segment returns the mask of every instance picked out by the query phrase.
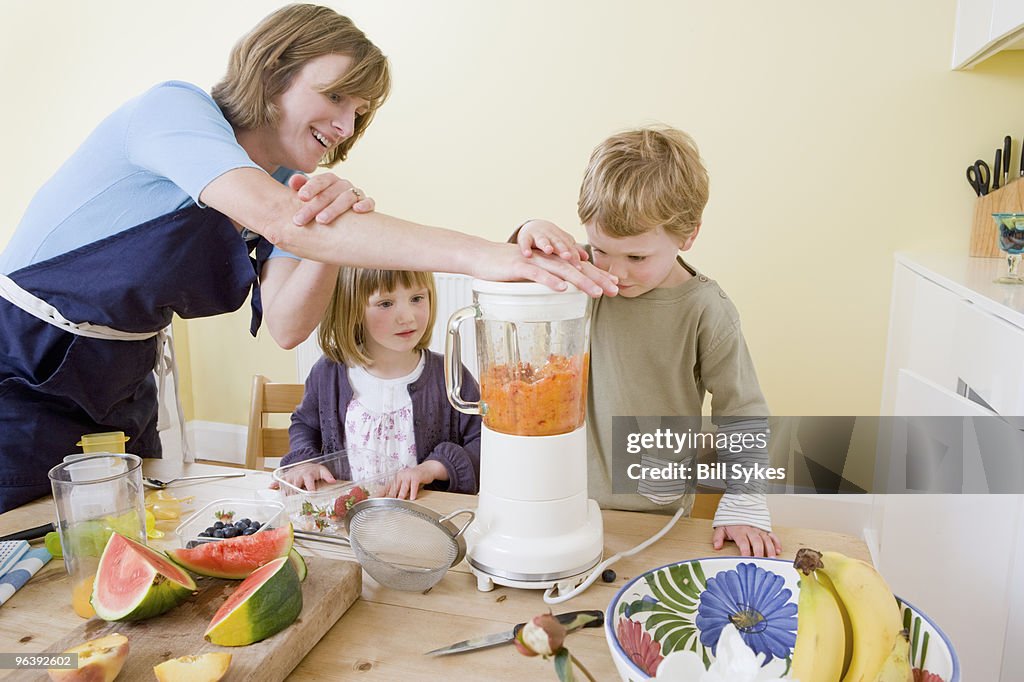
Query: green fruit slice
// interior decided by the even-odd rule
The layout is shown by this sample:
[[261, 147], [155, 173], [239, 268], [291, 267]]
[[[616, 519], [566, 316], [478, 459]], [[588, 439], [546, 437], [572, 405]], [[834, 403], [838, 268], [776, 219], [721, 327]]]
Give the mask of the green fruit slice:
[[289, 560], [292, 562], [301, 583], [305, 581], [307, 574], [307, 566], [301, 554], [293, 547], [292, 548], [289, 554]]
[[62, 548], [59, 533], [55, 531], [51, 531], [46, 534], [44, 541], [44, 546], [53, 558], [62, 558], [63, 556]]
[[295, 621], [302, 609], [302, 598], [300, 581], [293, 564], [288, 557], [280, 557], [260, 568], [242, 582], [217, 611], [204, 634], [205, 638], [212, 643], [222, 646], [242, 646], [258, 642], [279, 632]]
[[293, 532], [291, 524], [286, 527], [262, 531], [246, 536], [240, 536], [203, 543], [191, 549], [171, 549], [167, 555], [177, 564], [192, 572], [201, 575], [229, 579], [245, 579], [259, 568], [274, 559], [288, 556], [293, 546]]
[[101, 557], [93, 587], [91, 601], [97, 616], [108, 621], [140, 620], [159, 615], [178, 605], [196, 590], [196, 585], [189, 575], [171, 562], [162, 554], [138, 542], [116, 533], [112, 533]]

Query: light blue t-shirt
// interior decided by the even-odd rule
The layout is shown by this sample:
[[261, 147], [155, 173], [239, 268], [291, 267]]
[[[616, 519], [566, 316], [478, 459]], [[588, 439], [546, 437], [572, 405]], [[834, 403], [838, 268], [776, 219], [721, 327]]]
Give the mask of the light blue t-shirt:
[[[7, 274], [107, 237], [192, 204], [211, 181], [230, 170], [243, 167], [259, 168], [238, 143], [231, 127], [210, 95], [188, 82], [168, 81], [157, 85], [121, 106], [103, 121], [34, 196], [7, 247], [0, 254], [0, 272]], [[295, 172], [281, 167], [273, 176], [283, 182]]]

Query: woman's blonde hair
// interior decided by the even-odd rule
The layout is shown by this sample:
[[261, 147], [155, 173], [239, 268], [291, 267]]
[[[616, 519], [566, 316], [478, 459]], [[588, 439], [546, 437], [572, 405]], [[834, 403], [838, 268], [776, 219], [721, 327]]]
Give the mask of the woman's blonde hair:
[[361, 97], [369, 102], [368, 112], [356, 116], [353, 135], [325, 154], [319, 165], [330, 167], [343, 160], [372, 120], [375, 112], [386, 100], [391, 88], [388, 61], [381, 52], [350, 19], [329, 8], [307, 4], [293, 4], [271, 13], [232, 48], [226, 75], [212, 90], [211, 94], [229, 122], [236, 128], [253, 129], [276, 125], [280, 113], [273, 101], [286, 90], [299, 70], [310, 60], [330, 53], [352, 57], [352, 65], [341, 79], [324, 87], [322, 92]]
[[427, 288], [430, 310], [424, 333], [414, 350], [423, 350], [429, 346], [436, 317], [436, 290], [432, 272], [403, 271], [342, 267], [330, 302], [319, 328], [318, 339], [325, 355], [333, 361], [349, 366], [369, 366], [373, 364], [365, 348], [365, 311], [371, 296], [378, 293], [388, 294], [400, 287], [414, 289]]
[[683, 240], [690, 237], [700, 225], [709, 194], [709, 179], [695, 142], [685, 132], [669, 127], [652, 127], [623, 132], [612, 136], [596, 147], [590, 158], [581, 187], [578, 205], [579, 218], [583, 224], [593, 223], [610, 237], [625, 237], [643, 234], [660, 226], [669, 234]]

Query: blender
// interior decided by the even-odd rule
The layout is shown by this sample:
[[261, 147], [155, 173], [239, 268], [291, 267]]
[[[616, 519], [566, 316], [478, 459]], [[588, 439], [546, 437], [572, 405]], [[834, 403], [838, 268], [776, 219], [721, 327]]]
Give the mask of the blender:
[[[476, 516], [466, 532], [467, 560], [482, 592], [492, 590], [495, 584], [521, 588], [569, 590], [583, 581], [603, 556], [603, 526], [599, 506], [587, 496], [587, 441], [585, 424], [591, 299], [573, 286], [559, 293], [537, 283], [506, 283], [472, 280], [473, 305], [456, 311], [449, 320], [445, 357], [446, 386], [450, 403], [462, 413], [482, 415], [479, 504]], [[461, 354], [460, 325], [469, 318], [474, 320], [481, 395], [480, 402], [467, 402], [461, 398]]]

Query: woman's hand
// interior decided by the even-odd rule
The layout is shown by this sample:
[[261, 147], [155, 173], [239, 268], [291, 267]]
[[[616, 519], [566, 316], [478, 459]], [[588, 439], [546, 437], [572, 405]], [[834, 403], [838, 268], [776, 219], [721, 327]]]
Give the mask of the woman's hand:
[[323, 173], [312, 176], [306, 176], [298, 173], [289, 178], [288, 185], [305, 204], [293, 217], [293, 222], [297, 225], [306, 225], [315, 219], [317, 223], [328, 224], [349, 210], [359, 213], [369, 213], [375, 210], [375, 201], [353, 185], [350, 181], [340, 178], [332, 173]]
[[468, 273], [479, 278], [494, 281], [515, 281], [528, 280], [543, 284], [556, 291], [564, 291], [566, 282], [573, 284], [582, 291], [593, 297], [604, 295], [612, 296], [618, 293], [617, 278], [587, 262], [580, 262], [577, 266], [559, 257], [533, 251], [530, 257], [524, 256], [517, 245], [487, 243], [485, 248], [479, 249], [467, 264]]
[[585, 249], [569, 234], [550, 221], [533, 219], [523, 224], [517, 231], [516, 240], [524, 256], [528, 258], [532, 256], [535, 249], [549, 255], [556, 255], [579, 268], [581, 261], [587, 261], [589, 257]]
[[448, 480], [448, 474], [443, 464], [434, 460], [427, 460], [413, 467], [404, 468], [397, 473], [394, 481], [388, 491], [388, 496], [403, 499], [415, 500], [420, 488], [437, 480]]
[[780, 542], [775, 534], [749, 525], [734, 525], [732, 526], [720, 526], [714, 529], [712, 540], [714, 550], [721, 550], [726, 539], [731, 540], [736, 544], [740, 551], [740, 556], [775, 557], [781, 553], [782, 549]]

